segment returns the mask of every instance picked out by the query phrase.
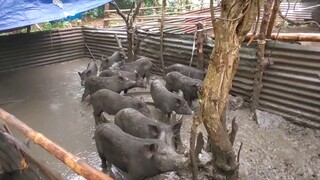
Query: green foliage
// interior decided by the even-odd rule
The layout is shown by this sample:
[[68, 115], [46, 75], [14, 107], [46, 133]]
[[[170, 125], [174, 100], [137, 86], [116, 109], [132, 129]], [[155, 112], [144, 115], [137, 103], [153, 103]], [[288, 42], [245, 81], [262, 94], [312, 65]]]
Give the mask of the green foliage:
[[42, 29], [45, 30], [51, 30], [55, 29], [66, 28], [71, 26], [71, 23], [68, 21], [58, 21], [56, 22], [47, 22], [43, 24]]
[[105, 14], [104, 11], [105, 10], [104, 6], [104, 5], [97, 8], [87, 11], [84, 13], [84, 16], [86, 16], [93, 19], [99, 18], [103, 18]]

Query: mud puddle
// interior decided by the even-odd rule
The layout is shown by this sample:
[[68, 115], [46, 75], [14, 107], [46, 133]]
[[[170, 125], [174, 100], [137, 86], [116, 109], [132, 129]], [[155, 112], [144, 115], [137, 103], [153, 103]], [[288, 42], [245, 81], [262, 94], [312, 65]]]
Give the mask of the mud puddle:
[[[84, 70], [89, 61], [85, 59], [56, 64], [3, 73], [0, 74], [0, 106], [20, 119], [34, 129], [60, 145], [70, 152], [86, 160], [88, 163], [101, 170], [100, 166], [101, 162], [97, 154], [93, 138], [92, 140], [94, 129], [94, 119], [92, 115], [92, 107], [87, 105], [87, 101], [83, 103], [79, 102], [84, 89], [80, 86], [80, 79], [76, 71]], [[241, 179], [320, 179], [320, 132], [318, 131], [296, 126], [276, 116], [264, 113], [260, 113], [260, 128], [255, 122], [251, 120], [249, 109], [241, 109], [236, 111], [228, 110], [228, 123], [236, 115], [239, 128], [234, 147], [237, 152], [241, 141], [243, 145], [240, 158], [240, 175]], [[37, 146], [30, 143], [31, 150], [51, 168], [59, 172], [68, 179], [84, 179], [76, 174], [66, 166], [51, 155]], [[192, 119], [192, 116], [183, 116], [182, 139], [184, 144], [189, 147], [189, 136]], [[179, 178], [175, 172], [170, 172], [152, 179], [190, 179], [190, 174], [184, 178]], [[204, 150], [200, 157], [205, 161], [209, 160], [208, 155]], [[23, 140], [24, 136], [11, 128], [13, 132], [19, 139]], [[143, 96], [149, 102], [150, 96]], [[200, 179], [209, 179], [204, 176]], [[202, 131], [205, 131], [202, 126]]]

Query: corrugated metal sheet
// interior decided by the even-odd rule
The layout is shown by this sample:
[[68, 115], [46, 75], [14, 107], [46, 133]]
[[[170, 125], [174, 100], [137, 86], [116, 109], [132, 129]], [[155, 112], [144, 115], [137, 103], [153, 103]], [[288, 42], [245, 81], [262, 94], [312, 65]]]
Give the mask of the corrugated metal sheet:
[[254, 73], [256, 68], [257, 62], [257, 44], [253, 43], [249, 46], [246, 45], [246, 43], [243, 43], [241, 48], [240, 51], [240, 60], [238, 68], [234, 78], [233, 81], [231, 92], [231, 94], [237, 95], [243, 97], [245, 101], [251, 102], [251, 100], [253, 89]]
[[28, 67], [44, 65], [49, 64], [81, 58], [85, 55], [83, 49], [84, 49], [82, 32], [81, 28], [73, 28], [69, 29], [54, 31], [48, 31], [31, 33], [29, 34], [25, 33], [6, 36], [0, 36], [0, 72], [5, 71]]
[[[118, 47], [117, 42], [114, 36], [116, 33], [121, 42], [123, 47], [126, 51], [127, 45], [127, 40], [126, 29], [120, 28], [115, 29], [111, 28], [106, 30], [107, 29], [97, 29], [93, 28], [83, 27], [83, 34], [85, 41], [89, 47], [92, 53], [96, 59], [101, 59], [101, 55], [105, 55], [109, 56], [113, 54], [113, 52], [118, 50]], [[85, 50], [85, 56], [91, 58], [91, 57], [88, 50], [86, 48]]]
[[[266, 57], [273, 48], [272, 54], [269, 59], [275, 63], [267, 68], [263, 76], [263, 87], [259, 101], [260, 109], [281, 115], [295, 122], [309, 126], [320, 128], [320, 58], [320, 47], [302, 46], [294, 44], [276, 42], [274, 48], [272, 42], [267, 43]], [[88, 50], [84, 46], [84, 40], [90, 48], [96, 59], [100, 59], [102, 55], [111, 55], [114, 51], [118, 50], [118, 46], [114, 34], [118, 34], [124, 48], [127, 48], [126, 30], [122, 28], [112, 29], [96, 29], [84, 27], [52, 32], [45, 32], [4, 36], [0, 36], [0, 72], [25, 67], [36, 66], [75, 59], [85, 57], [90, 57]], [[240, 95], [247, 101], [251, 101], [253, 86], [253, 79], [257, 61], [257, 48], [255, 43], [248, 47], [244, 43], [240, 51], [240, 63], [235, 77], [233, 83], [231, 93], [235, 95]], [[185, 35], [181, 34], [179, 35], [166, 33], [164, 37], [164, 54], [165, 66], [177, 63], [188, 65], [191, 58], [194, 36], [190, 34]], [[149, 33], [139, 30], [138, 37], [141, 41], [138, 54], [152, 58], [154, 64], [161, 67], [159, 58], [160, 40], [159, 34]], [[212, 50], [214, 46], [209, 40], [205, 46], [205, 65], [207, 65]], [[196, 66], [197, 56], [197, 52], [195, 49], [192, 66]], [[154, 73], [158, 73], [155, 68]]]
[[[210, 31], [212, 28], [210, 10], [210, 8], [204, 8], [199, 10], [190, 11], [180, 15], [173, 15], [165, 16], [164, 23], [164, 32], [168, 33], [181, 34], [192, 34], [196, 29], [195, 24], [201, 21], [206, 24], [205, 29]], [[300, 22], [307, 21], [312, 21], [312, 11], [318, 7], [312, 7], [318, 3], [286, 3], [284, 2], [280, 4], [280, 10], [284, 16], [288, 19], [292, 21]], [[161, 17], [160, 16], [150, 20], [144, 21], [139, 24], [142, 24], [140, 28], [148, 30], [156, 33], [160, 32], [160, 21]], [[214, 8], [216, 18], [219, 17], [221, 13], [221, 8], [222, 7], [218, 6]], [[264, 10], [262, 5], [260, 9], [260, 14], [259, 25], [262, 19]], [[260, 27], [260, 25], [257, 26]]]
[[267, 45], [266, 57], [273, 50], [269, 59], [275, 63], [268, 67], [265, 72], [263, 78], [263, 86], [259, 102], [261, 109], [281, 115], [296, 123], [302, 124], [315, 127], [320, 128], [320, 57], [320, 47], [303, 46], [295, 44], [283, 43], [277, 43], [273, 47], [273, 42], [269, 42]]
[[[253, 78], [254, 70], [256, 67], [256, 45], [254, 44], [248, 47], [244, 44], [240, 51], [240, 61], [238, 69], [235, 77], [233, 83], [233, 87], [230, 93], [237, 95], [241, 95], [245, 100], [250, 101], [252, 92]], [[192, 53], [193, 39], [193, 35], [187, 35], [165, 34], [164, 39], [164, 60], [165, 66], [168, 66], [177, 63], [189, 65]], [[140, 45], [139, 54], [145, 56], [149, 57], [154, 59], [153, 63], [161, 67], [161, 64], [159, 56], [160, 43], [160, 39], [159, 35], [143, 33], [139, 33], [139, 38], [143, 40]], [[214, 45], [208, 43], [205, 47], [205, 63], [207, 67], [207, 65]], [[193, 60], [192, 66], [196, 66], [197, 58], [197, 50], [195, 50]]]

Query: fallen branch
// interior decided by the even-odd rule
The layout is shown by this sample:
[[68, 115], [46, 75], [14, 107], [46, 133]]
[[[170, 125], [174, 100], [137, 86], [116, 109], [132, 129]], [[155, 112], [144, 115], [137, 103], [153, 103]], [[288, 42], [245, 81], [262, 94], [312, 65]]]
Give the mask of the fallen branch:
[[93, 59], [95, 61], [97, 61], [93, 55], [91, 51], [86, 42], [84, 42], [85, 45], [88, 50], [90, 55]]
[[122, 46], [121, 40], [118, 38], [117, 34], [114, 34], [114, 36], [117, 42], [119, 50], [120, 50], [122, 55], [123, 55], [124, 59], [128, 59], [125, 52], [123, 47]]
[[240, 158], [240, 154], [242, 147], [243, 143], [241, 142], [237, 155], [237, 162], [239, 163]]
[[78, 157], [72, 154], [50, 140], [48, 139], [43, 135], [35, 131], [14, 116], [12, 115], [0, 108], [0, 119], [11, 125], [16, 128], [20, 131], [36, 144], [39, 145], [52, 154], [68, 166], [78, 174], [86, 178], [86, 179], [103, 180], [111, 180], [111, 178], [102, 172], [91, 166], [84, 161]]

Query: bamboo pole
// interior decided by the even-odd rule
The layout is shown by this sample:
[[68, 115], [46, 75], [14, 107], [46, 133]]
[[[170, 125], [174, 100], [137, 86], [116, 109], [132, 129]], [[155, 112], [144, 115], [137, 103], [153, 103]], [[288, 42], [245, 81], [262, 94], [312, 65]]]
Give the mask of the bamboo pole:
[[160, 34], [160, 58], [163, 71], [163, 76], [164, 78], [166, 74], [165, 69], [164, 61], [163, 52], [164, 51], [163, 46], [164, 42], [163, 41], [164, 35], [163, 31], [164, 25], [164, 14], [166, 10], [166, 0], [163, 0], [162, 3], [162, 12], [161, 19]]
[[72, 154], [50, 140], [40, 133], [37, 132], [24, 123], [14, 116], [10, 114], [4, 110], [0, 108], [0, 119], [13, 126], [23, 133], [25, 135], [32, 141], [36, 144], [39, 145], [52, 154], [68, 166], [78, 174], [84, 177], [89, 180], [111, 180], [112, 178], [102, 172], [91, 166], [84, 161], [78, 157]]
[[[272, 33], [270, 39], [272, 40], [289, 41], [305, 41], [316, 42], [320, 42], [320, 34], [318, 33], [282, 33], [276, 34], [278, 33]], [[245, 38], [248, 39], [250, 39], [253, 35], [252, 33], [248, 33]], [[258, 39], [258, 35], [256, 35], [255, 34], [254, 39]], [[213, 34], [211, 37], [214, 39], [214, 38]]]
[[270, 17], [270, 18], [267, 30], [266, 37], [267, 39], [271, 37], [272, 30], [275, 22], [276, 16], [278, 12], [280, 5], [280, 0], [274, 0], [273, 4], [272, 13]]

